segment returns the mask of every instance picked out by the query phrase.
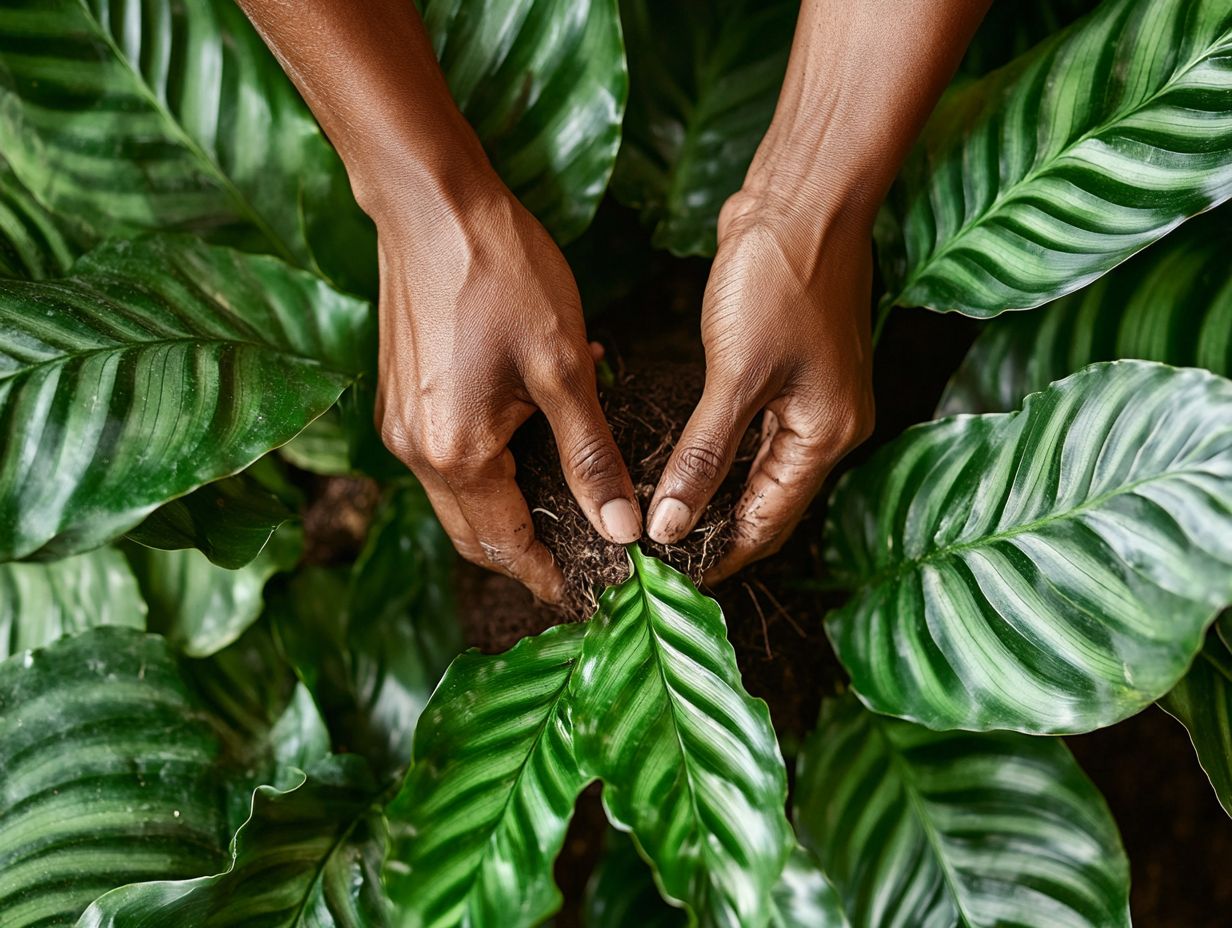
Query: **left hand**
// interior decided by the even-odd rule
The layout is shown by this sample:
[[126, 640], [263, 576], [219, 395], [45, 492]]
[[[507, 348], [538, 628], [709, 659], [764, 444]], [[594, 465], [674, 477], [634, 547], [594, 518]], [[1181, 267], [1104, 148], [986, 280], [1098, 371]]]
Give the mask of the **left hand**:
[[704, 392], [662, 475], [649, 509], [649, 536], [660, 543], [674, 543], [689, 533], [729, 470], [743, 434], [756, 414], [763, 410], [762, 442], [735, 512], [735, 532], [724, 556], [705, 578], [710, 584], [727, 577], [751, 561], [773, 554], [783, 545], [835, 464], [871, 433], [874, 417], [871, 378], [871, 236], [867, 221], [842, 219], [821, 221], [769, 203], [761, 193], [745, 189], [728, 199], [719, 217], [717, 252], [703, 300], [701, 324], [707, 368]]

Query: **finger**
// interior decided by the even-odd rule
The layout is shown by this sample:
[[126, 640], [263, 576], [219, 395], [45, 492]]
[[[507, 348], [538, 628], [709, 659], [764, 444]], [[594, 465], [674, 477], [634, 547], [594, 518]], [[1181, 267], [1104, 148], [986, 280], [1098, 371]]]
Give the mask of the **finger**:
[[443, 528], [461, 557], [473, 563], [487, 566], [486, 558], [475, 534], [463, 514], [453, 493], [443, 479], [430, 470], [416, 474]]
[[589, 344], [590, 353], [593, 360], [596, 364], [601, 361], [602, 361], [605, 355], [605, 349], [603, 345], [596, 341], [591, 341]]
[[775, 416], [773, 424], [764, 431], [769, 436], [760, 448], [743, 493], [734, 511], [735, 524], [731, 540], [721, 560], [705, 576], [705, 583], [715, 583], [731, 575], [752, 561], [768, 556], [778, 551], [799, 522], [833, 466], [842, 455], [839, 444], [819, 440], [812, 431], [793, 426], [793, 417], [768, 411], [766, 416]]
[[547, 549], [535, 538], [532, 517], [525, 500], [514, 480], [515, 466], [512, 455], [507, 448], [485, 460], [468, 461], [452, 473], [443, 474], [489, 566], [520, 581], [538, 597], [549, 602], [559, 602], [563, 592], [564, 578]]
[[626, 545], [641, 537], [642, 525], [641, 514], [627, 469], [613, 439], [598, 400], [593, 367], [579, 366], [563, 376], [556, 372], [550, 384], [529, 385], [532, 397], [547, 417], [557, 443], [563, 473], [572, 493], [587, 518], [599, 533], [612, 542]]
[[664, 470], [651, 503], [648, 533], [654, 541], [665, 544], [675, 543], [692, 530], [702, 512], [729, 471], [741, 439], [757, 408], [756, 395], [734, 382], [713, 383], [709, 377], [702, 398], [687, 424]]

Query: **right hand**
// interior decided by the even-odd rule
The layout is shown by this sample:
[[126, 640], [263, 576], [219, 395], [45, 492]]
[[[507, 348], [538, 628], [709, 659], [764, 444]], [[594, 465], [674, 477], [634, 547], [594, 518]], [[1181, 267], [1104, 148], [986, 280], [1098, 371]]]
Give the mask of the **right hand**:
[[531, 513], [514, 479], [515, 463], [507, 446], [513, 433], [539, 408], [546, 414], [556, 439], [564, 475], [584, 514], [604, 538], [621, 545], [640, 538], [642, 523], [632, 484], [598, 402], [594, 361], [586, 336], [578, 291], [566, 261], [546, 231], [503, 185], [497, 181], [469, 187], [467, 200], [430, 209], [396, 210], [392, 219], [377, 218], [380, 266], [380, 337], [377, 424], [387, 447], [415, 473], [458, 552], [467, 560], [518, 579], [542, 600], [558, 601], [564, 578], [547, 549], [535, 538]]

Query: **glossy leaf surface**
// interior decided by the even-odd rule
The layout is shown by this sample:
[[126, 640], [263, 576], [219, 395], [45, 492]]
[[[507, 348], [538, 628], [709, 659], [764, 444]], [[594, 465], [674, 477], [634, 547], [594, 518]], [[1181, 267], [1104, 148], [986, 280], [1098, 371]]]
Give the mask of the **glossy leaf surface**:
[[1232, 613], [1226, 613], [1209, 633], [1205, 646], [1184, 678], [1161, 702], [1161, 706], [1183, 724], [1188, 731], [1200, 762], [1223, 808], [1232, 816]]
[[216, 875], [181, 881], [148, 882], [115, 889], [94, 902], [78, 922], [78, 928], [152, 928], [205, 925], [211, 928], [343, 928], [374, 928], [390, 923], [379, 878], [384, 839], [384, 823], [371, 804], [376, 789], [360, 757], [331, 757], [314, 766], [298, 785], [286, 790], [260, 785], [252, 796], [251, 813], [233, 839], [230, 866]]
[[1115, 825], [1104, 801], [1059, 740], [1008, 733], [935, 732], [916, 725], [875, 715], [849, 696], [824, 703], [819, 724], [801, 754], [796, 784], [796, 826], [837, 886], [854, 928], [990, 928], [1012, 924], [1024, 928], [1110, 928], [1131, 925], [1128, 906], [1129, 866]]
[[273, 253], [308, 269], [323, 268], [350, 285], [363, 285], [374, 276], [375, 244], [372, 228], [355, 203], [341, 163], [296, 92], [236, 4], [193, 0], [17, 0], [0, 9], [0, 134], [4, 139], [3, 152], [20, 181], [55, 212], [87, 227], [95, 237], [128, 237], [147, 231], [195, 231], [227, 244]]
[[1027, 398], [1023, 412], [944, 420], [913, 428], [843, 479], [832, 498], [827, 531], [829, 565], [855, 595], [827, 618], [828, 633], [857, 690], [871, 708], [939, 728], [1012, 729], [1038, 733], [1081, 732], [1104, 726], [1135, 713], [1173, 687], [1200, 646], [1205, 629], [1232, 594], [1232, 382], [1205, 372], [1137, 361], [1094, 365]]
[[571, 623], [523, 640], [502, 655], [485, 656], [471, 650], [455, 659], [435, 692], [416, 729], [413, 768], [388, 813], [395, 842], [384, 874], [402, 926], [468, 925], [513, 928], [536, 925], [556, 910], [561, 899], [552, 877], [553, 862], [562, 845], [577, 795], [588, 780], [576, 763], [569, 714], [569, 683], [575, 672], [587, 626]]
[[653, 227], [653, 244], [681, 255], [715, 253], [717, 216], [725, 200], [739, 189], [755, 151], [771, 121], [786, 66], [799, 6], [798, 0], [772, 0], [768, 2], [710, 0], [694, 3], [666, 4], [646, 0], [624, 0], [621, 6], [630, 66], [630, 99], [623, 142], [612, 183], [614, 196], [641, 211], [644, 221]]
[[619, 146], [628, 82], [616, 0], [483, 0], [419, 0], [425, 21], [455, 102], [475, 128], [501, 178], [561, 243], [573, 239], [587, 227], [607, 186]]
[[61, 555], [94, 547], [134, 527], [158, 505], [239, 470], [295, 434], [330, 405], [363, 364], [370, 332], [367, 306], [274, 259], [206, 246], [187, 238], [167, 237], [104, 245], [79, 261], [69, 279], [43, 283], [0, 281], [0, 559]]
[[786, 773], [766, 705], [745, 692], [718, 603], [700, 594], [687, 577], [631, 546], [633, 572], [628, 580], [603, 592], [571, 684], [578, 757], [583, 770], [604, 780], [604, 806], [616, 827], [630, 831], [655, 868], [660, 886], [669, 897], [686, 904], [705, 925], [752, 927], [766, 923], [771, 892], [778, 880], [792, 844], [791, 831], [785, 813]]
[[957, 89], [940, 105], [900, 175], [878, 230], [892, 303], [991, 317], [1007, 309], [1033, 307], [1085, 285], [1192, 216], [1232, 196], [1232, 10], [1224, 0], [1109, 0], [1064, 33], [1007, 67]]
[[1016, 409], [1025, 397], [1093, 362], [1129, 358], [1206, 368], [1223, 376], [1232, 375], [1232, 277], [1227, 256], [1232, 252], [1232, 211], [1225, 207], [1190, 222], [1149, 250], [1109, 273], [1091, 286], [1030, 313], [1009, 314], [988, 322], [946, 389], [938, 408], [938, 416], [964, 412], [998, 412]]
[[129, 556], [139, 577], [142, 590], [150, 607], [150, 628], [166, 636], [171, 643], [190, 657], [207, 657], [226, 647], [239, 638], [262, 612], [264, 586], [272, 576], [295, 566], [301, 554], [302, 534], [296, 526], [290, 525], [280, 529], [256, 558], [245, 566], [232, 570], [212, 564], [201, 552], [191, 549], [167, 551], [131, 546]]
[[0, 660], [25, 650], [44, 647], [64, 635], [79, 633], [94, 626], [115, 625], [145, 629], [147, 608], [127, 562], [120, 552], [111, 548], [101, 548], [82, 555], [44, 564], [0, 563]]
[[128, 628], [100, 627], [0, 662], [0, 853], [0, 919], [7, 928], [70, 925], [99, 894], [125, 883], [158, 878], [187, 878], [218, 869], [226, 843], [226, 820], [217, 764], [222, 749], [218, 737], [194, 703], [163, 640]]

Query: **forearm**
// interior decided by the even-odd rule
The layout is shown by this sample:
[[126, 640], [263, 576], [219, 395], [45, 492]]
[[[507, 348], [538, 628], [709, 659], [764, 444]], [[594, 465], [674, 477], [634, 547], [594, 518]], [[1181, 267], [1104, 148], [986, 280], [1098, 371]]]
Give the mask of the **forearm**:
[[803, 0], [787, 73], [772, 123], [757, 153], [744, 185], [789, 211], [808, 211], [822, 220], [841, 214], [869, 225], [906, 155], [951, 76], [989, 4], [988, 0]]
[[379, 221], [379, 214], [418, 212], [446, 207], [474, 186], [474, 180], [495, 178], [477, 137], [453, 101], [418, 11], [410, 0], [238, 0], [301, 93], [345, 163], [359, 204]]

